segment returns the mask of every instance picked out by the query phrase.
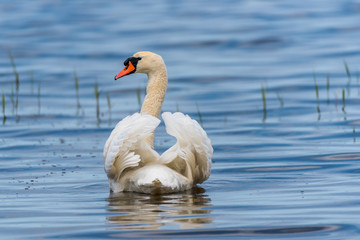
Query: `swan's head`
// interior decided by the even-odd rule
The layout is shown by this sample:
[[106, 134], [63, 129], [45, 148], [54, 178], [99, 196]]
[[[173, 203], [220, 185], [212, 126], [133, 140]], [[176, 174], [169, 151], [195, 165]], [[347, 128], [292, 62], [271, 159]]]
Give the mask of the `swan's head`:
[[124, 61], [124, 65], [125, 65], [124, 69], [115, 76], [115, 80], [116, 80], [124, 76], [129, 75], [135, 73], [143, 73], [148, 74], [155, 71], [165, 68], [165, 65], [163, 60], [161, 56], [157, 54], [151, 52], [145, 51], [141, 51], [143, 52], [138, 52]]

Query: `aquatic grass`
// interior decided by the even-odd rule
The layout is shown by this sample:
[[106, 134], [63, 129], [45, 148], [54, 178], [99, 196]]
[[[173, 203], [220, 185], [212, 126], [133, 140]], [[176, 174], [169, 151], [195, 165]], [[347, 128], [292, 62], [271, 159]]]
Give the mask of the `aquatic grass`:
[[284, 106], [284, 102], [279, 93], [278, 91], [276, 94], [278, 99], [280, 103], [280, 106], [283, 107]]
[[109, 94], [107, 92], [106, 96], [108, 109], [111, 115], [111, 102]]
[[342, 110], [344, 113], [345, 114], [346, 114], [345, 107], [346, 107], [345, 94], [345, 89], [343, 89], [342, 92], [342, 99], [343, 105]]
[[16, 95], [15, 96], [14, 105], [16, 116], [17, 116], [18, 111], [18, 107], [19, 101], [18, 103], [19, 90], [20, 84], [19, 73], [17, 71], [15, 62], [13, 57], [11, 53], [9, 51], [8, 55], [12, 66], [14, 77], [15, 75], [15, 91]]
[[75, 70], [74, 71], [73, 73], [74, 77], [74, 81], [76, 93], [76, 100], [77, 112], [77, 116], [79, 113], [79, 109], [81, 108], [79, 94], [79, 79]]
[[338, 90], [337, 90], [334, 95], [335, 95], [335, 106], [336, 110], [338, 110], [338, 106], [337, 108], [338, 102]]
[[329, 106], [330, 102], [329, 96], [330, 88], [330, 77], [328, 72], [326, 79], [326, 83], [327, 97], [327, 103]]
[[40, 81], [39, 80], [38, 85], [37, 99], [38, 101], [38, 113], [40, 116], [41, 104], [40, 98], [41, 96], [41, 91], [40, 93], [41, 89], [40, 91], [41, 85]]
[[111, 121], [112, 115], [111, 106], [111, 102], [110, 97], [108, 92], [106, 95], [107, 104], [109, 115], [109, 124]]
[[353, 128], [353, 141], [355, 144], [356, 140], [356, 132], [354, 126]]
[[96, 101], [96, 114], [98, 125], [101, 122], [100, 117], [100, 107], [99, 102], [100, 92], [98, 88], [98, 82], [96, 81], [94, 85], [94, 94]]
[[180, 112], [179, 105], [176, 101], [176, 112]]
[[140, 88], [137, 88], [136, 92], [137, 96], [137, 98], [139, 109], [141, 109], [141, 102], [142, 104], [141, 97], [141, 92]]
[[3, 119], [3, 123], [4, 125], [6, 121], [5, 108], [5, 96], [3, 92], [2, 95], [2, 107]]
[[30, 73], [30, 88], [31, 92], [29, 93], [34, 94], [34, 75], [32, 70]]
[[11, 84], [11, 93], [9, 97], [12, 104], [12, 114], [14, 114], [15, 106], [15, 96], [14, 91], [13, 84]]
[[8, 55], [12, 66], [14, 76], [15, 76], [16, 91], [20, 90], [19, 89], [20, 83], [19, 77], [19, 74], [16, 69], [16, 65], [13, 57], [11, 53], [9, 51]]
[[2, 110], [4, 116], [5, 114], [5, 97], [3, 92], [2, 94]]
[[356, 78], [358, 91], [358, 95], [360, 95], [359, 81], [360, 79], [359, 71], [357, 71], [356, 74]]
[[201, 113], [198, 105], [196, 101], [195, 105], [196, 104], [197, 111], [199, 119], [200, 124], [203, 128], [203, 126], [202, 114]]
[[346, 87], [348, 95], [349, 97], [350, 92], [351, 78], [351, 74], [347, 63], [344, 59], [344, 65], [346, 72], [348, 80]]
[[319, 87], [317, 83], [316, 77], [316, 73], [314, 71], [313, 76], [314, 82], [316, 95], [317, 107], [318, 116], [318, 120], [322, 119], [321, 118], [320, 104], [319, 97]]
[[262, 103], [263, 101], [263, 120], [261, 121], [265, 122], [266, 120], [266, 112], [267, 114], [266, 105], [266, 91], [263, 85], [261, 85]]

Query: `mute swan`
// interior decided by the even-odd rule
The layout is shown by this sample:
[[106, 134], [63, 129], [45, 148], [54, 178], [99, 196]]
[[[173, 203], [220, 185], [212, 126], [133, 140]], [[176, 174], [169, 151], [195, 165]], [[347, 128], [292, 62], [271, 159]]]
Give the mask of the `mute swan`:
[[115, 80], [133, 73], [145, 73], [148, 77], [147, 92], [140, 113], [136, 113], [121, 120], [113, 130], [104, 147], [104, 168], [109, 180], [110, 191], [117, 192], [127, 191], [154, 194], [172, 193], [191, 189], [195, 184], [204, 182], [210, 176], [211, 162], [213, 151], [210, 140], [206, 133], [196, 121], [179, 112], [174, 113], [164, 112], [162, 116], [166, 126], [167, 133], [175, 137], [177, 142], [160, 156], [153, 148], [154, 134], [155, 128], [160, 124], [159, 116], [167, 88], [167, 74], [165, 64], [161, 56], [151, 52], [138, 52], [124, 62], [125, 68], [115, 76]]

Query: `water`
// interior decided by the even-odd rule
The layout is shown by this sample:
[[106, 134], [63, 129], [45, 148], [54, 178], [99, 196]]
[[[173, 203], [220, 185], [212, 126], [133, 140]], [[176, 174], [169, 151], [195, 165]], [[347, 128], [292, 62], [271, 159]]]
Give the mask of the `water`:
[[[0, 229], [2, 237], [9, 239], [40, 238], [129, 239], [133, 238], [172, 239], [321, 239], [358, 239], [360, 234], [359, 148], [360, 120], [359, 100], [360, 20], [360, 1], [223, 1], [162, 1], [155, 4], [147, 1], [50, 1], [2, 1], [0, 24], [0, 94], [4, 93], [6, 119], [0, 127]], [[113, 82], [114, 75], [119, 72], [125, 59], [140, 50], [151, 50], [163, 56], [168, 67], [169, 87], [162, 111], [183, 111], [199, 121], [198, 108], [204, 126], [215, 148], [211, 177], [192, 192], [161, 196], [150, 196], [132, 193], [110, 194], [103, 166], [102, 151], [104, 143], [117, 121], [139, 109], [138, 94], [143, 100], [146, 77], [138, 74]], [[161, 124], [156, 134], [155, 146], [161, 153], [174, 143]], [[18, 92], [8, 53], [13, 56], [20, 82]], [[94, 86], [97, 81], [100, 92], [99, 102], [100, 114], [97, 119]], [[79, 107], [77, 103], [74, 73], [79, 77]], [[111, 110], [107, 103], [107, 95], [111, 103]]]

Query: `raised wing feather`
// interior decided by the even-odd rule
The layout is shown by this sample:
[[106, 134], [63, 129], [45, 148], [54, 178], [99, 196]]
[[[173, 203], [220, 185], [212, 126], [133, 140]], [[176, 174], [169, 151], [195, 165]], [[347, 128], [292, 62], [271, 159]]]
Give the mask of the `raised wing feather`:
[[177, 143], [161, 155], [160, 160], [161, 161], [178, 172], [186, 176], [189, 180], [193, 180], [195, 184], [197, 183], [201, 183], [209, 177], [211, 168], [211, 158], [213, 153], [213, 149], [211, 145], [211, 142], [206, 133], [198, 123], [198, 122], [192, 119], [187, 115], [177, 112], [173, 114], [166, 112], [161, 114], [166, 126], [166, 131], [177, 139]]
[[110, 135], [104, 147], [104, 167], [109, 179], [115, 182], [119, 179], [121, 175], [126, 168], [135, 167], [139, 166], [140, 162], [158, 161], [159, 157], [158, 153], [153, 150], [144, 140], [144, 139], [152, 134], [157, 126], [159, 125], [160, 121], [159, 119], [150, 115], [143, 115], [139, 113], [136, 113], [125, 118], [118, 123]]

